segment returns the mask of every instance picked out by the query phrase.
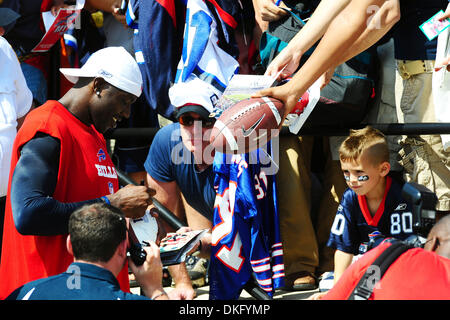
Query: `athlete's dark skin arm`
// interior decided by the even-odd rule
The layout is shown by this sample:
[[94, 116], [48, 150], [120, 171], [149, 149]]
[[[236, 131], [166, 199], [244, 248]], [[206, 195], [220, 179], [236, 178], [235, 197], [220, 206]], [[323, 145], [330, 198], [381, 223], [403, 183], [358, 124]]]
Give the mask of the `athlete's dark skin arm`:
[[52, 196], [56, 188], [58, 172], [60, 151], [60, 144], [59, 140], [48, 135], [38, 133], [38, 135], [23, 146], [21, 150], [21, 155], [14, 170], [11, 186], [11, 203], [14, 221], [18, 232], [24, 235], [51, 235], [66, 234], [68, 231], [68, 222], [71, 213], [78, 208], [86, 204], [103, 201], [99, 198], [86, 201], [71, 203], [63, 203], [54, 199]]
[[[21, 154], [14, 170], [11, 186], [11, 203], [14, 221], [18, 232], [24, 235], [51, 235], [66, 234], [68, 230], [68, 221], [71, 213], [78, 208], [86, 204], [103, 201], [99, 198], [73, 203], [64, 203], [52, 198], [57, 184], [60, 153], [60, 140], [42, 133], [38, 133], [35, 137], [24, 145], [21, 150]], [[127, 185], [113, 194], [105, 195], [112, 205], [122, 210], [127, 218], [138, 218], [144, 215], [145, 211], [152, 202], [155, 191], [145, 186]]]

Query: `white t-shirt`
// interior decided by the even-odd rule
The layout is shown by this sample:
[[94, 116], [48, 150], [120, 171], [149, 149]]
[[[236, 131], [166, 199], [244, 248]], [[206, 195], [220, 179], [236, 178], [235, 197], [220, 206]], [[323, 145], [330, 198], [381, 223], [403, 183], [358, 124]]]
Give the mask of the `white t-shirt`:
[[17, 57], [15, 53], [9, 44], [4, 38], [0, 36], [0, 197], [5, 196], [7, 192], [12, 148], [16, 134], [17, 120], [25, 115], [30, 109], [32, 102], [32, 94], [27, 85]]

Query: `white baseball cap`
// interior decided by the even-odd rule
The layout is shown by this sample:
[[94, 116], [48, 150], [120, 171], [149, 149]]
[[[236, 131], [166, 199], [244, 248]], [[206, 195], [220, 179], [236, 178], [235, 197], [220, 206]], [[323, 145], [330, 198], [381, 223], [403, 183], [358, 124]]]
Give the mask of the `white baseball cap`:
[[208, 114], [213, 113], [216, 108], [221, 92], [208, 83], [196, 77], [191, 77], [185, 82], [179, 82], [174, 84], [169, 90], [169, 97], [171, 102], [176, 108], [178, 112], [177, 117], [181, 115], [182, 113], [192, 111], [186, 106], [202, 106], [206, 111], [201, 114]]
[[132, 94], [138, 97], [141, 95], [143, 82], [141, 72], [135, 59], [122, 47], [108, 47], [99, 50], [93, 53], [81, 68], [59, 68], [60, 72], [72, 83], [76, 83], [79, 77], [100, 77], [117, 88]]

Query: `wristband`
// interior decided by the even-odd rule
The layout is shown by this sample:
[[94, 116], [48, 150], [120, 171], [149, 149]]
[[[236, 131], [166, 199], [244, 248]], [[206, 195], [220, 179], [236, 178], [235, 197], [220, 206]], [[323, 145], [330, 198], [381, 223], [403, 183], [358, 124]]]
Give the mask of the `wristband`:
[[109, 205], [111, 205], [110, 201], [106, 196], [102, 196], [101, 199], [106, 203]]
[[162, 292], [154, 297], [150, 298], [153, 300], [155, 300], [155, 299], [164, 295], [166, 295], [168, 294], [164, 291], [162, 291]]

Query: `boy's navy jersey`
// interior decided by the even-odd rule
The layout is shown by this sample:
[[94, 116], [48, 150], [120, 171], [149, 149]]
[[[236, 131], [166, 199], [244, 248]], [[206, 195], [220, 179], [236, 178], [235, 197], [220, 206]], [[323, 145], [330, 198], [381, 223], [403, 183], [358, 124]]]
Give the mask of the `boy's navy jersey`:
[[284, 285], [284, 275], [283, 252], [279, 228], [275, 182], [275, 176], [266, 174], [262, 167], [260, 159], [262, 151], [259, 149], [249, 154], [241, 155], [221, 154], [217, 153], [214, 160], [216, 196], [212, 235], [211, 262], [209, 278], [210, 284], [210, 300], [238, 299], [245, 284], [254, 276], [258, 284], [271, 297], [275, 289]]
[[347, 253], [357, 255], [360, 243], [369, 241], [368, 235], [374, 231], [378, 231], [386, 237], [393, 237], [402, 240], [413, 234], [413, 217], [410, 204], [405, 201], [402, 196], [402, 186], [390, 177], [388, 175], [386, 183], [386, 190], [382, 201], [377, 211], [374, 216], [370, 214], [365, 196], [359, 196], [352, 190], [349, 187], [344, 193], [331, 229], [330, 236], [327, 245], [328, 246]]

